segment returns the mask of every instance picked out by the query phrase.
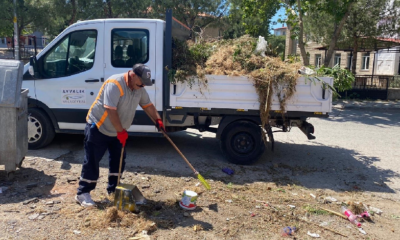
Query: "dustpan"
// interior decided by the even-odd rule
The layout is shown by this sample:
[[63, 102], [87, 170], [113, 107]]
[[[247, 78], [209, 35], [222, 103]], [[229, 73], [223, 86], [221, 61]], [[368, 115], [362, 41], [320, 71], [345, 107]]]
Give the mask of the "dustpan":
[[124, 148], [122, 148], [121, 153], [118, 178], [117, 185], [114, 198], [114, 206], [116, 206], [118, 210], [126, 211], [137, 212], [139, 211], [137, 206], [142, 205], [146, 203], [146, 200], [143, 195], [137, 187], [136, 185], [130, 184], [120, 184], [120, 179], [122, 163], [123, 154]]

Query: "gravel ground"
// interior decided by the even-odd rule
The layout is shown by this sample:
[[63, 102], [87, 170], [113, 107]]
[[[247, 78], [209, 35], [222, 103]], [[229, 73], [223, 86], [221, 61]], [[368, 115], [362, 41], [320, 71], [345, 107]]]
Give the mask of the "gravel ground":
[[[275, 152], [267, 151], [258, 162], [250, 166], [239, 166], [231, 164], [222, 157], [218, 141], [213, 133], [201, 133], [195, 130], [170, 134], [171, 138], [196, 168], [212, 186], [212, 190], [204, 192], [199, 196], [197, 211], [190, 212], [180, 209], [177, 203], [184, 188], [201, 192], [198, 182], [184, 162], [164, 138], [130, 137], [127, 146], [127, 170], [122, 181], [136, 184], [151, 204], [141, 209], [143, 214], [130, 217], [136, 219], [129, 227], [123, 224], [129, 216], [122, 217], [116, 222], [102, 222], [110, 205], [106, 200], [107, 155], [102, 161], [100, 182], [92, 197], [100, 206], [92, 210], [83, 209], [73, 201], [83, 157], [82, 136], [59, 134], [51, 145], [43, 149], [29, 152], [22, 169], [18, 170], [13, 181], [6, 180], [4, 171], [0, 171], [0, 185], [4, 190], [0, 195], [0, 239], [106, 239], [110, 238], [123, 239], [281, 239], [280, 230], [286, 226], [297, 226], [299, 230], [294, 235], [300, 239], [312, 239], [306, 232], [319, 233], [323, 239], [346, 239], [325, 227], [343, 234], [349, 239], [397, 239], [400, 216], [399, 203], [400, 175], [399, 155], [400, 111], [372, 109], [339, 109], [334, 111], [329, 119], [311, 119], [317, 139], [310, 142], [296, 127], [289, 133], [275, 133]], [[366, 235], [362, 234], [346, 220], [323, 211], [320, 207], [339, 211], [341, 201], [359, 202], [381, 209], [384, 213], [373, 216], [373, 222], [362, 222]], [[236, 171], [233, 176], [228, 176], [220, 170], [226, 166]], [[140, 224], [144, 220], [155, 223], [157, 230]], [[329, 196], [336, 198], [339, 202], [327, 203], [322, 199]], [[316, 195], [315, 200], [310, 194]], [[147, 230], [147, 235], [141, 232]]]

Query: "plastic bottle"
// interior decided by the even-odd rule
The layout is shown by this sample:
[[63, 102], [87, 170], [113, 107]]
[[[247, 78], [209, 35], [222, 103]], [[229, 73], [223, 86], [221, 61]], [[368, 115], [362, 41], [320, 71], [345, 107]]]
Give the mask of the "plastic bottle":
[[341, 209], [342, 209], [342, 213], [347, 217], [350, 222], [354, 224], [358, 227], [361, 227], [361, 222], [360, 224], [357, 220], [357, 215], [353, 214], [349, 209], [346, 208], [348, 207], [342, 206]]
[[295, 232], [297, 230], [296, 227], [287, 227], [283, 228], [281, 233], [283, 237], [284, 236], [285, 237], [292, 236]]

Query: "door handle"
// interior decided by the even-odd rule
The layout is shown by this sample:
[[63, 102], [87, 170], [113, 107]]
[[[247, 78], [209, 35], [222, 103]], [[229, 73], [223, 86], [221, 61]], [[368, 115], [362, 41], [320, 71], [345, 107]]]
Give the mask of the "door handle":
[[98, 82], [101, 80], [97, 79], [89, 79], [85, 80], [85, 82]]

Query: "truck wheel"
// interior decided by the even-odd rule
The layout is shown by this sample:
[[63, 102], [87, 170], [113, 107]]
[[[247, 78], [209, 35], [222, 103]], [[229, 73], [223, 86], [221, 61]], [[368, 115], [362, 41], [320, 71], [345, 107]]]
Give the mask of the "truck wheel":
[[263, 153], [265, 149], [264, 143], [262, 139], [262, 129], [257, 125], [251, 122], [245, 121], [239, 121], [229, 124], [223, 131], [221, 137], [221, 147], [222, 151], [228, 160], [233, 163], [237, 164], [246, 165], [251, 164], [258, 160]]
[[41, 110], [37, 108], [29, 108], [28, 113], [29, 111], [28, 120], [28, 149], [32, 150], [41, 148], [46, 146], [51, 143], [55, 135], [54, 127], [47, 115]]

